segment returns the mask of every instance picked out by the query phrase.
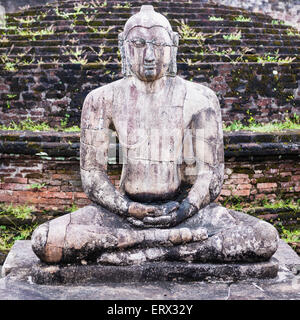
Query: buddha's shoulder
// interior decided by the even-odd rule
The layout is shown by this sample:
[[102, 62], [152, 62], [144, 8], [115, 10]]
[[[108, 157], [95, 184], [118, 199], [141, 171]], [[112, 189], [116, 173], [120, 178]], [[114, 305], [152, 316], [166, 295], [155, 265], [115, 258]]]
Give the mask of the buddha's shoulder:
[[179, 77], [178, 76], [176, 80], [185, 88], [185, 98], [184, 109], [189, 112], [193, 112], [196, 113], [205, 109], [212, 109], [215, 111], [219, 111], [219, 102], [215, 92], [207, 86], [197, 83], [185, 80]]
[[108, 84], [106, 84], [91, 91], [90, 91], [86, 97], [87, 100], [95, 100], [93, 101], [100, 99], [111, 100], [113, 99], [113, 95], [115, 90], [124, 86], [124, 79], [120, 79], [118, 80], [117, 80]]
[[185, 87], [187, 98], [192, 99], [202, 99], [204, 98], [214, 100], [217, 98], [216, 94], [213, 90], [206, 86], [202, 84], [186, 80], [180, 77], [176, 77], [176, 81]]

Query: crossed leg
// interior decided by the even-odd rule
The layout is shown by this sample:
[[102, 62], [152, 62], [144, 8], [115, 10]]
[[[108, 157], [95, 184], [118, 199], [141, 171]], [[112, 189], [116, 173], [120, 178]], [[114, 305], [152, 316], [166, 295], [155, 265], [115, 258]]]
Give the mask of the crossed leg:
[[139, 229], [132, 226], [123, 218], [104, 209], [99, 206], [93, 205], [85, 207], [74, 212], [55, 219], [40, 226], [34, 232], [32, 238], [32, 246], [34, 251], [41, 260], [51, 263], [60, 263], [75, 262], [84, 259], [106, 264], [125, 265], [150, 261], [169, 260], [178, 261], [213, 262], [264, 261], [269, 259], [276, 251], [278, 244], [278, 234], [275, 228], [268, 223], [240, 212], [228, 210], [215, 204], [211, 204], [201, 210], [195, 215], [174, 228], [164, 229], [149, 228], [145, 229]]

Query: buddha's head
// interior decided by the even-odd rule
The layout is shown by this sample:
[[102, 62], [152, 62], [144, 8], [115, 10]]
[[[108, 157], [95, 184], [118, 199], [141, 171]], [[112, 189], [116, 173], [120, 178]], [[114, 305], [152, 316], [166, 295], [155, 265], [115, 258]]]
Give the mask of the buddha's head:
[[176, 62], [176, 58], [178, 42], [178, 34], [172, 31], [171, 25], [164, 16], [154, 11], [153, 6], [149, 5], [143, 5], [138, 13], [129, 18], [125, 25], [124, 30], [119, 36], [119, 45], [122, 61], [122, 71], [125, 77], [133, 75], [144, 81], [154, 81], [166, 75], [171, 76], [175, 76], [177, 71]]

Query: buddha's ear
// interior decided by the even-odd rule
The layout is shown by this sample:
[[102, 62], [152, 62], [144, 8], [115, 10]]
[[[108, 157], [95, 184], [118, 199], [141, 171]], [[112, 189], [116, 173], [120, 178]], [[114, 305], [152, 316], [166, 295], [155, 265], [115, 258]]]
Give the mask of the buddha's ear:
[[177, 73], [177, 52], [179, 41], [179, 35], [177, 32], [173, 32], [172, 35], [172, 39], [173, 45], [171, 48], [171, 59], [168, 71], [168, 75], [171, 76], [175, 77]]
[[179, 43], [179, 34], [177, 32], [173, 32], [173, 40], [172, 38], [173, 44], [174, 46], [178, 47]]
[[122, 73], [125, 77], [126, 75], [126, 68], [127, 70], [126, 61], [125, 49], [124, 38], [124, 34], [123, 32], [118, 35], [118, 45], [121, 58], [122, 68]]
[[128, 58], [126, 54], [125, 40], [124, 36], [124, 32], [123, 32], [118, 35], [118, 45], [121, 57], [122, 69], [122, 73], [124, 77], [130, 76], [131, 74], [130, 68], [129, 67]]

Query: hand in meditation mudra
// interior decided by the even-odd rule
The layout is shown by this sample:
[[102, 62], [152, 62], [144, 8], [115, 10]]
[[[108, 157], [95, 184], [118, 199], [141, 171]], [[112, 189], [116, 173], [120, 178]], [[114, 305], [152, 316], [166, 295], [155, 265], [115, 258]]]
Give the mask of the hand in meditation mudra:
[[[214, 92], [203, 85], [184, 80], [176, 75], [176, 58], [178, 43], [178, 34], [173, 31], [167, 19], [162, 15], [155, 12], [152, 6], [142, 6], [140, 12], [132, 16], [125, 25], [124, 32], [119, 35], [119, 40], [124, 78], [94, 90], [86, 97], [82, 111], [80, 164], [83, 189], [93, 204], [40, 225], [34, 232], [32, 239], [33, 250], [42, 261], [50, 263], [67, 263], [85, 261], [102, 264], [126, 265], [160, 260], [198, 262], [243, 262], [266, 261], [275, 253], [278, 243], [278, 235], [276, 229], [268, 223], [240, 212], [229, 210], [213, 202], [221, 192], [224, 173], [224, 157], [221, 113], [218, 100]], [[123, 165], [119, 191], [110, 181], [106, 172], [109, 143], [109, 130], [112, 126], [116, 131], [123, 154]]]

